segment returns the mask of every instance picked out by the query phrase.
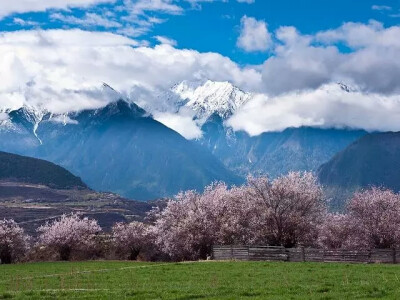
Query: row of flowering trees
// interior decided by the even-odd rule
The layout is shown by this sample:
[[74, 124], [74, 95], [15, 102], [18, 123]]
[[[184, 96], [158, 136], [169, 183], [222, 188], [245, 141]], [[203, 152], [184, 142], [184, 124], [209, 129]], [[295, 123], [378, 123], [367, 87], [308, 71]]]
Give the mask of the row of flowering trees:
[[38, 228], [38, 236], [34, 242], [13, 220], [0, 221], [0, 258], [2, 263], [9, 263], [23, 258], [28, 253], [44, 253], [43, 258], [48, 259], [52, 257], [67, 261], [77, 253], [84, 254], [80, 258], [100, 257], [112, 252], [115, 258], [129, 259], [134, 260], [138, 258], [150, 260], [192, 260], [205, 258], [211, 254], [212, 246], [216, 244], [277, 245], [292, 247], [300, 245], [314, 247], [358, 249], [365, 248], [387, 248], [400, 246], [400, 195], [388, 190], [375, 188], [355, 193], [350, 201], [344, 214], [329, 214], [322, 190], [315, 177], [310, 173], [298, 173], [294, 172], [271, 181], [264, 177], [255, 178], [250, 177], [244, 186], [229, 188], [223, 183], [216, 183], [207, 187], [203, 193], [189, 191], [181, 193], [169, 201], [164, 209], [153, 209], [150, 213], [147, 222], [118, 223], [114, 225], [110, 233], [103, 233], [96, 221], [76, 215], [64, 216], [59, 219]]

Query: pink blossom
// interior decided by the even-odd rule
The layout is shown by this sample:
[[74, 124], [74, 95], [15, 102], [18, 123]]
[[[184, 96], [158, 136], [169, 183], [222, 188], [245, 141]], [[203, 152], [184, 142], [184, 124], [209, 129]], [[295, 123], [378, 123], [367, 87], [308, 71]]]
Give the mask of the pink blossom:
[[326, 204], [323, 197], [322, 189], [317, 180], [310, 172], [290, 172], [288, 175], [280, 177], [271, 182], [265, 177], [255, 178], [249, 177], [248, 184], [251, 199], [257, 203], [259, 218], [257, 242], [262, 244], [277, 245], [281, 245], [287, 247], [292, 247], [298, 244], [311, 245], [316, 241], [318, 233], [318, 226], [322, 223], [324, 215], [326, 214]]
[[319, 228], [319, 232], [318, 243], [321, 247], [329, 249], [352, 248], [352, 239], [355, 237], [352, 233], [352, 228], [349, 216], [345, 214], [327, 214], [323, 223]]
[[388, 190], [377, 188], [374, 188], [360, 192], [355, 193], [348, 205], [348, 214], [350, 219], [353, 236], [353, 247], [384, 248], [396, 247], [400, 245], [400, 195]]
[[101, 230], [101, 229], [96, 220], [86, 218], [82, 218], [76, 214], [69, 215], [71, 216], [63, 215], [60, 220], [40, 226], [37, 230], [40, 234], [38, 241], [39, 245], [52, 249], [58, 252], [62, 260], [68, 260], [72, 251], [88, 251], [93, 249], [96, 245], [96, 236]]
[[0, 221], [0, 257], [1, 263], [10, 263], [18, 260], [22, 258], [26, 253], [29, 247], [29, 243], [30, 237], [24, 233], [24, 230], [12, 219], [5, 219]]
[[112, 240], [116, 249], [119, 254], [132, 260], [136, 260], [140, 252], [148, 250], [149, 247], [151, 247], [152, 238], [151, 231], [148, 225], [140, 222], [132, 222], [130, 223], [117, 223], [113, 226], [112, 231]]

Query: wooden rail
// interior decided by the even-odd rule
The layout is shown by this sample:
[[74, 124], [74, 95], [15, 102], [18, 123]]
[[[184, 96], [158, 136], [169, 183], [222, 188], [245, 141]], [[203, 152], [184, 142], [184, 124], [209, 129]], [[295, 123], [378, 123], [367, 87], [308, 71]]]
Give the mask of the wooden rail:
[[303, 262], [340, 262], [363, 263], [391, 263], [395, 264], [400, 262], [397, 258], [397, 252], [400, 250], [392, 249], [351, 250], [339, 249], [328, 249], [306, 248], [301, 247], [297, 248], [288, 248], [272, 246], [213, 246], [213, 260], [235, 260], [258, 261], [280, 261]]

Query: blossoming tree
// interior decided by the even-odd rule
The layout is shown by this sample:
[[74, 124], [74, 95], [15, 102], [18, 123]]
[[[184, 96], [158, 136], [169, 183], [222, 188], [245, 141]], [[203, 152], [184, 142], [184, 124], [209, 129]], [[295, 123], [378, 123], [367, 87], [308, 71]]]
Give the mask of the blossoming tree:
[[101, 230], [101, 229], [96, 220], [90, 219], [86, 217], [83, 218], [76, 214], [70, 215], [63, 215], [60, 220], [57, 220], [51, 223], [47, 223], [36, 230], [40, 233], [38, 240], [39, 245], [49, 248], [55, 251], [59, 254], [61, 260], [69, 260], [72, 251], [88, 251], [94, 249], [96, 245], [96, 236]]
[[272, 245], [281, 245], [287, 247], [292, 247], [300, 243], [310, 245], [314, 243], [318, 234], [318, 226], [322, 223], [326, 210], [326, 204], [323, 197], [322, 189], [314, 175], [308, 172], [292, 172], [287, 175], [280, 177], [270, 182], [266, 177], [252, 178], [248, 179], [250, 198], [254, 199], [257, 203], [260, 223], [262, 226], [258, 239], [260, 243]]
[[147, 250], [151, 247], [152, 241], [152, 237], [150, 227], [140, 222], [132, 222], [130, 223], [117, 223], [113, 226], [112, 231], [112, 239], [114, 246], [119, 254], [125, 258], [132, 260], [136, 260], [140, 252]]
[[351, 224], [352, 238], [352, 246], [360, 248], [388, 248], [400, 246], [400, 195], [389, 190], [378, 188], [373, 188], [368, 190], [362, 191], [354, 194], [348, 205], [348, 213]]
[[6, 264], [11, 263], [18, 260], [24, 256], [29, 247], [29, 236], [25, 234], [23, 229], [12, 219], [5, 219], [0, 221], [0, 257], [1, 263]]
[[154, 226], [157, 243], [163, 251], [175, 260], [205, 258], [211, 253], [212, 244], [263, 244], [293, 246], [299, 243], [311, 244], [317, 240], [318, 226], [322, 221], [326, 210], [322, 195], [322, 190], [313, 175], [309, 173], [290, 173], [271, 182], [265, 177], [247, 179], [249, 184], [239, 187], [228, 188], [224, 183], [216, 183], [207, 187], [203, 193], [192, 191], [181, 193], [173, 200], [169, 201], [167, 207], [156, 216], [156, 221]]
[[348, 215], [344, 214], [335, 213], [327, 214], [324, 221], [319, 228], [318, 245], [324, 248], [330, 249], [351, 248], [352, 230], [350, 224], [350, 219]]

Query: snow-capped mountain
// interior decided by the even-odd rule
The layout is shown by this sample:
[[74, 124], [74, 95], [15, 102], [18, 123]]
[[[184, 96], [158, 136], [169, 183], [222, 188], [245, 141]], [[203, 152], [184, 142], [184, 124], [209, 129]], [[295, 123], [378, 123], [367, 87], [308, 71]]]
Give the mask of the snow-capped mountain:
[[217, 82], [208, 80], [204, 83], [199, 85], [186, 81], [184, 81], [176, 85], [171, 90], [183, 100], [184, 106], [193, 109], [196, 113], [196, 118], [205, 121], [213, 114], [218, 114], [223, 119], [229, 118], [236, 110], [247, 102], [252, 98], [252, 94], [244, 92], [237, 87], [228, 82]]
[[[47, 160], [60, 165], [81, 177], [89, 186], [98, 190], [115, 192], [124, 196], [144, 200], [176, 195], [181, 190], [195, 189], [199, 191], [212, 182], [221, 180], [233, 184], [241, 184], [241, 178], [231, 172], [217, 159], [202, 147], [184, 139], [181, 135], [153, 119], [147, 112], [132, 102], [120, 99], [100, 108], [89, 109], [58, 115], [23, 106], [17, 110], [10, 110], [4, 117], [16, 128], [12, 130], [0, 130], [0, 151], [4, 151]], [[180, 174], [179, 179], [173, 174]]]

